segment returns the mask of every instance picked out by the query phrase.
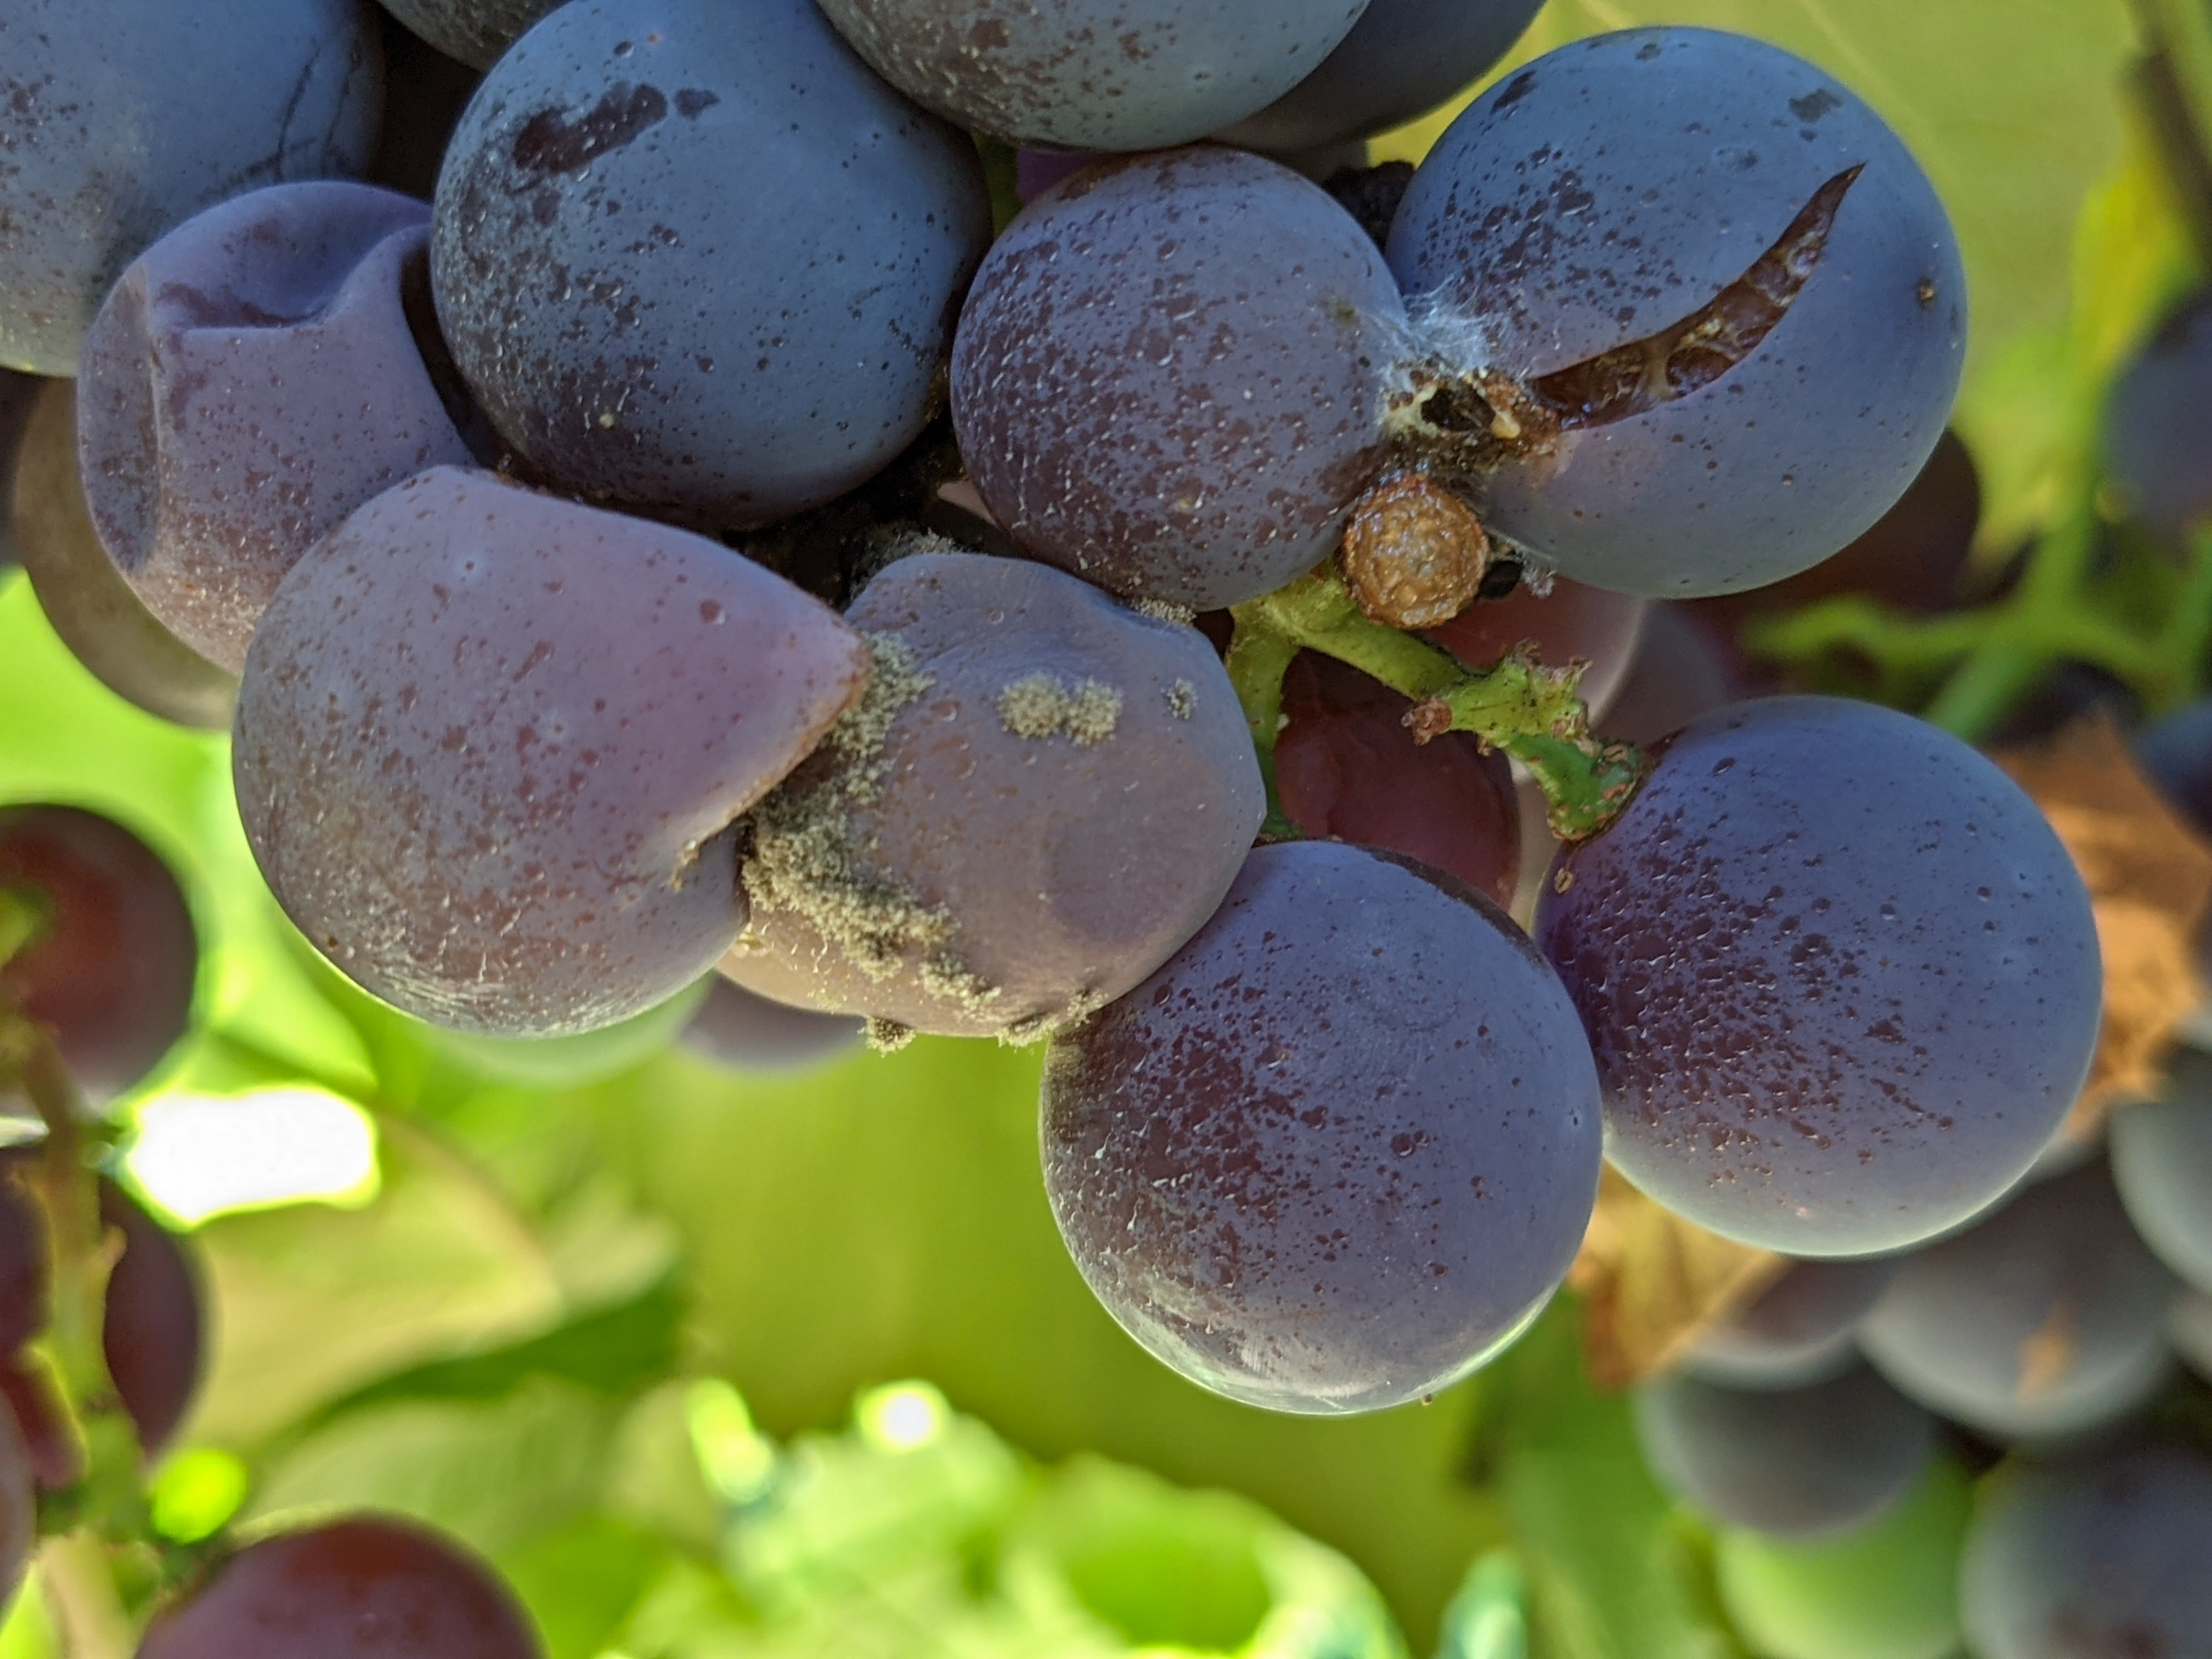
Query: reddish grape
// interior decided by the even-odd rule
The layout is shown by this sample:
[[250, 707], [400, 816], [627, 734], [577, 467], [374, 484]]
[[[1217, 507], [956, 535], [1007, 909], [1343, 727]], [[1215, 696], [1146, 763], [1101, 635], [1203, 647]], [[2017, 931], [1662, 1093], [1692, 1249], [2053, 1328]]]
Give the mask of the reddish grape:
[[10, 1413], [0, 1405], [0, 1601], [11, 1597], [21, 1581], [40, 1539], [32, 1456]]
[[246, 833], [274, 892], [310, 939], [368, 988], [432, 1021], [491, 1035], [555, 1035], [614, 1023], [671, 996], [708, 969], [744, 925], [732, 822], [805, 755], [857, 693], [866, 672], [863, 645], [829, 609], [748, 560], [687, 532], [534, 494], [485, 474], [440, 468], [377, 498], [310, 551], [285, 580], [256, 635], [241, 691], [234, 763]]
[[158, 1455], [179, 1428], [201, 1382], [204, 1341], [204, 1306], [199, 1280], [182, 1240], [156, 1223], [128, 1194], [104, 1178], [100, 1184], [102, 1223], [121, 1233], [124, 1246], [108, 1279], [102, 1349], [118, 1393], [137, 1427], [140, 1442], [149, 1459]]
[[1404, 722], [1411, 702], [1355, 668], [1314, 652], [1299, 653], [1284, 678], [1282, 712], [1286, 720], [1273, 750], [1277, 783], [1284, 812], [1306, 835], [1388, 848], [1442, 869], [1507, 906], [1513, 899], [1519, 869], [1521, 827], [1510, 764], [1501, 751], [1486, 750], [1472, 732], [1449, 732], [1419, 744]]
[[261, 1539], [230, 1558], [152, 1620], [137, 1651], [137, 1659], [542, 1659], [544, 1649], [523, 1609], [489, 1567], [453, 1540], [396, 1517], [361, 1516]]
[[1603, 714], [1632, 669], [1650, 602], [1554, 577], [1547, 593], [1540, 597], [1525, 580], [1502, 599], [1479, 599], [1451, 621], [1427, 635], [1472, 668], [1488, 668], [1522, 645], [1531, 646], [1536, 662], [1562, 670], [1577, 659], [1589, 665], [1577, 689], [1593, 719]]
[[1047, 1190], [1064, 1239], [1094, 1292], [1135, 1340], [1185, 1376], [1246, 1403], [1310, 1413], [1366, 1411], [1415, 1399], [1469, 1373], [1516, 1335], [1560, 1283], [1591, 1215], [1600, 1163], [1596, 1085], [1584, 1042], [1558, 981], [1510, 921], [1464, 883], [1395, 856], [1324, 842], [1261, 847], [1206, 928], [1146, 983], [1054, 1042], [1047, 1060], [1042, 1129]]
[[1638, 744], [1650, 744], [1747, 695], [1727, 644], [1692, 606], [1659, 603], [1650, 609], [1634, 659], [1596, 730], [1604, 736]]
[[67, 805], [0, 806], [0, 886], [27, 897], [47, 915], [40, 937], [0, 966], [0, 997], [54, 1029], [62, 1058], [88, 1098], [103, 1103], [143, 1080], [184, 1033], [190, 1019], [199, 949], [186, 897], [167, 864], [130, 830], [106, 817]]

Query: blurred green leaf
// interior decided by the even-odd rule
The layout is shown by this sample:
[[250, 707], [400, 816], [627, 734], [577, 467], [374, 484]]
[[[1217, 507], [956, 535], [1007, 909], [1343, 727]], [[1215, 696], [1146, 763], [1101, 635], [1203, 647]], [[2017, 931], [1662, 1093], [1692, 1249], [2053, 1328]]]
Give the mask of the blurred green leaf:
[[608, 1649], [649, 1585], [670, 1560], [669, 1547], [646, 1532], [603, 1516], [591, 1515], [504, 1552], [494, 1562], [529, 1609], [546, 1642], [547, 1659], [595, 1659]]

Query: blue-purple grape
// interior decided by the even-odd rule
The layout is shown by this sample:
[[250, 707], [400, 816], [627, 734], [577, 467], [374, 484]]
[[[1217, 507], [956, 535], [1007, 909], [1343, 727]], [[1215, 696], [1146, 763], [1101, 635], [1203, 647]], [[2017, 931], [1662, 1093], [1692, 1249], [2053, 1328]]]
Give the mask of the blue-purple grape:
[[2102, 431], [2106, 477], [2124, 511], [2158, 533], [2178, 544], [2212, 505], [2212, 295], [2199, 295], [2186, 301], [2170, 316], [2112, 389]]
[[1862, 1364], [1821, 1382], [1787, 1389], [1730, 1388], [1680, 1375], [1645, 1384], [1635, 1395], [1635, 1419], [1640, 1444], [1655, 1474], [1673, 1493], [1722, 1522], [1774, 1536], [1815, 1538], [1870, 1523], [1902, 1498], [1917, 1480], [1934, 1441], [1931, 1417]]
[[1387, 269], [1361, 228], [1319, 187], [1276, 163], [1233, 149], [1200, 147], [1103, 165], [1058, 185], [1022, 211], [985, 259], [960, 320], [952, 362], [952, 413], [974, 485], [1006, 532], [1028, 553], [1122, 594], [1208, 610], [1269, 592], [1328, 556], [1381, 459], [1382, 344], [1403, 316]]
[[2199, 1291], [2212, 1295], [2212, 1055], [2183, 1049], [2171, 1061], [2168, 1084], [2161, 1099], [2127, 1106], [2112, 1116], [2107, 1128], [2113, 1180], [2137, 1233], [2166, 1265]]
[[1978, 1225], [1908, 1257], [1857, 1331], [1861, 1349], [1897, 1388], [1931, 1408], [1988, 1435], [2006, 1438], [2047, 1437], [2097, 1427], [2139, 1407], [2166, 1377], [2171, 1364], [2161, 1328], [2178, 1286], [2135, 1235], [2101, 1163], [2027, 1188]]
[[1752, 1304], [1701, 1333], [1682, 1363], [1686, 1370], [1703, 1381], [1737, 1389], [1796, 1389], [1824, 1381], [1850, 1369], [1857, 1358], [1852, 1339], [1857, 1326], [1896, 1273], [1895, 1260], [1795, 1262]]
[[1593, 839], [1561, 853], [1537, 910], [1537, 936], [1579, 1007], [1605, 1085], [1608, 1157], [1648, 1194], [1713, 1231], [1801, 1257], [1850, 1256], [1902, 1249], [1974, 1216], [2025, 1174], [2072, 1105], [2086, 1073], [2101, 1018], [2101, 963], [2088, 897], [2070, 857], [2037, 806], [1989, 760], [1938, 728], [1877, 706], [1818, 696], [1740, 703], [1696, 721], [1673, 739], [1626, 811]]
[[76, 386], [79, 452], [87, 499], [103, 545], [148, 608], [193, 650], [234, 673], [242, 668], [255, 625], [287, 569], [318, 539], [373, 496], [430, 466], [466, 465], [471, 459], [416, 346], [402, 298], [407, 270], [425, 260], [429, 210], [420, 202], [366, 185], [333, 181], [276, 185], [234, 198], [169, 233], [131, 264], [106, 299], [88, 334]]
[[939, 0], [822, 0], [823, 12], [875, 70], [914, 100], [963, 127], [1022, 146], [1099, 151], [1152, 150], [1183, 143], [1229, 125], [1267, 106], [1320, 66], [1367, 9], [1368, 0], [1058, 0], [1043, 7], [1021, 0], [983, 0], [953, 11]]
[[933, 411], [960, 295], [990, 238], [991, 218], [977, 155], [966, 138], [913, 107], [874, 77], [805, 0], [569, 0], [497, 60], [456, 130], [439, 183], [432, 252], [436, 311], [459, 368], [498, 433], [552, 483], [576, 493], [714, 528], [764, 523], [842, 495], [885, 466], [920, 433]]
[[750, 817], [743, 872], [752, 920], [722, 971], [773, 1000], [945, 1035], [1038, 1036], [1129, 991], [1195, 933], [1229, 890], [1265, 814], [1264, 790], [1240, 704], [1214, 651], [1197, 629], [1133, 612], [1078, 580], [1038, 563], [955, 552], [920, 551], [894, 562], [864, 588], [845, 618], [870, 640], [876, 668], [867, 695], [823, 748]]
[[1966, 1539], [1959, 1581], [1966, 1637], [1975, 1659], [2197, 1659], [2212, 1651], [2212, 1463], [2195, 1449], [2154, 1444], [2012, 1466], [1997, 1471], [1984, 1491]]
[[365, 0], [227, 0], [218, 17], [172, 0], [14, 0], [0, 15], [0, 52], [11, 95], [0, 100], [0, 155], [6, 155], [6, 234], [0, 237], [0, 365], [46, 375], [73, 375], [85, 330], [117, 276], [141, 251], [197, 211], [258, 184], [360, 173], [374, 149], [384, 90], [374, 12]]
[[708, 971], [744, 924], [733, 822], [799, 762], [858, 694], [867, 668], [862, 642], [827, 608], [760, 567], [701, 537], [528, 491], [489, 475], [440, 467], [376, 498], [293, 566], [255, 634], [240, 698], [233, 763], [246, 833], [272, 890], [309, 940], [364, 988], [434, 1023], [491, 1035], [547, 1036], [610, 1024], [671, 997]]
[[682, 1047], [719, 1067], [740, 1073], [780, 1073], [811, 1068], [859, 1049], [865, 1036], [865, 1021], [856, 1017], [827, 1013], [775, 1002], [718, 975], [704, 1000], [678, 1037]]
[[487, 70], [507, 47], [562, 0], [381, 0], [386, 9], [417, 36], [449, 58], [478, 70]]
[[1554, 977], [1504, 913], [1453, 878], [1394, 856], [1326, 842], [1261, 847], [1206, 928], [1145, 983], [1053, 1042], [1046, 1064], [1042, 1130], [1046, 1188], [1064, 1239], [1090, 1286], [1123, 1328], [1162, 1361], [1201, 1385], [1254, 1405], [1306, 1413], [1370, 1410], [1420, 1397], [1470, 1372], [1519, 1334], [1561, 1282], [1594, 1205], [1600, 1159], [1595, 1080], [1571, 1007]]
[[1559, 49], [1496, 85], [1456, 120], [1419, 169], [1390, 234], [1390, 264], [1444, 369], [1494, 376], [1490, 395], [1518, 421], [1481, 462], [1488, 524], [1577, 580], [1654, 597], [1683, 598], [1758, 587], [1818, 563], [1874, 525], [1912, 482], [1942, 433], [1964, 363], [1966, 294], [1954, 237], [1940, 201], [1908, 151], [1857, 96], [1822, 70], [1757, 40], [1692, 27], [1609, 33]]
[[1351, 31], [1315, 71], [1269, 106], [1216, 135], [1226, 142], [1265, 151], [1301, 151], [1365, 137], [1415, 118], [1474, 83], [1508, 52], [1541, 8], [1542, 0], [1372, 0]]

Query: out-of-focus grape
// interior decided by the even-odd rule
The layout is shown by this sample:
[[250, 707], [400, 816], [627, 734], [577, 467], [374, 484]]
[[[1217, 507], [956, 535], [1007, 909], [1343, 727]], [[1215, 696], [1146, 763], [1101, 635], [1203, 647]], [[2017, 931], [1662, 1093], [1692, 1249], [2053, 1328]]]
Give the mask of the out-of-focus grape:
[[530, 492], [485, 474], [440, 467], [378, 497], [311, 550], [285, 578], [255, 637], [240, 696], [233, 762], [248, 839], [275, 894], [310, 941], [368, 989], [433, 1022], [498, 1036], [551, 1036], [610, 1024], [666, 999], [707, 972], [744, 924], [733, 821], [811, 750], [859, 690], [866, 668], [863, 645], [828, 609], [750, 561], [691, 534]]
[[938, 0], [823, 0], [823, 10], [877, 70], [913, 99], [964, 127], [1017, 144], [1076, 150], [1151, 150], [1189, 142], [1250, 115], [1286, 92], [1325, 61], [1367, 8], [1367, 0], [1059, 0], [1050, 7], [987, 0], [957, 27]]
[[2176, 1352], [2201, 1378], [2212, 1382], [2212, 1295], [2185, 1289], [2169, 1310], [2166, 1334]]
[[1577, 659], [1589, 665], [1577, 689], [1594, 720], [1602, 715], [1633, 668], [1650, 605], [1644, 599], [1586, 586], [1560, 577], [1540, 597], [1526, 580], [1502, 599], [1479, 599], [1450, 622], [1428, 631], [1428, 637], [1472, 668], [1487, 669], [1524, 644], [1535, 661], [1549, 668], [1564, 669]]
[[1306, 1413], [1365, 1411], [1414, 1399], [1468, 1373], [1520, 1333], [1561, 1280], [1591, 1214], [1599, 1164], [1595, 1080], [1559, 986], [1510, 920], [1463, 883], [1389, 855], [1324, 842], [1259, 848], [1205, 929], [1145, 984], [1054, 1041], [1047, 1058], [1042, 1130], [1048, 1196], [1074, 1261], [1109, 1313], [1157, 1358], [1202, 1385], [1252, 1404]]
[[228, 729], [235, 703], [237, 678], [185, 645], [151, 614], [108, 557], [91, 520], [79, 469], [74, 386], [67, 380], [45, 382], [25, 434], [13, 485], [12, 518], [19, 556], [47, 622], [76, 659], [112, 692], [149, 714], [183, 726], [211, 732]]
[[233, 672], [242, 668], [254, 627], [283, 574], [313, 543], [375, 495], [433, 465], [468, 464], [471, 457], [416, 349], [401, 299], [404, 269], [426, 258], [428, 210], [412, 199], [361, 184], [313, 182], [272, 186], [226, 201], [168, 234], [125, 271], [88, 333], [76, 386], [79, 451], [87, 500], [103, 545], [148, 608], [191, 648]]
[[1963, 369], [1966, 296], [1955, 240], [1941, 203], [1909, 151], [1855, 94], [1820, 70], [1759, 40], [1700, 28], [1620, 30], [1562, 46], [1493, 87], [1457, 118], [1422, 164], [1392, 228], [1389, 258], [1416, 319], [1452, 366], [1509, 376], [1532, 403], [1519, 438], [1486, 478], [1486, 522], [1577, 580], [1654, 597], [1684, 598], [1759, 587], [1820, 562], [1865, 532], [1902, 495], [1941, 437]]
[[448, 57], [478, 70], [488, 69], [499, 55], [532, 24], [560, 3], [562, 0], [381, 0], [386, 10], [418, 37]]
[[9, 234], [0, 241], [0, 365], [46, 375], [73, 375], [85, 330], [117, 276], [143, 249], [194, 213], [244, 189], [290, 179], [359, 174], [374, 150], [384, 89], [374, 12], [365, 0], [225, 0], [219, 21], [177, 0], [15, 0], [0, 16], [0, 54], [15, 94], [0, 104], [0, 151], [8, 156]]
[[2136, 761], [2172, 803], [2202, 833], [2212, 835], [2212, 697], [2201, 697], [2174, 710], [2136, 734], [2133, 747]]
[[1647, 611], [1635, 656], [1595, 729], [1608, 738], [1646, 746], [1746, 696], [1746, 689], [1726, 643], [1692, 607], [1659, 603]]
[[2212, 1464], [2196, 1450], [2157, 1444], [2001, 1469], [1984, 1490], [1966, 1539], [1960, 1582], [1965, 1633], [1976, 1659], [2195, 1659], [2212, 1638]]
[[151, 1072], [188, 1028], [198, 963], [198, 939], [186, 899], [168, 865], [131, 831], [106, 817], [64, 805], [0, 805], [0, 887], [45, 916], [41, 934], [0, 965], [0, 998], [53, 1030], [62, 1059], [88, 1099], [102, 1103], [135, 1085]]
[[781, 1073], [811, 1068], [848, 1054], [861, 1046], [866, 1022], [855, 1017], [821, 1012], [775, 1002], [719, 976], [703, 1003], [678, 1038], [683, 1048], [718, 1066], [739, 1073]]
[[1698, 720], [1674, 738], [1626, 810], [1596, 837], [1561, 853], [1538, 909], [1538, 938], [1577, 1002], [1605, 1082], [1608, 1157], [1649, 1194], [1713, 1231], [1796, 1256], [1849, 1256], [1903, 1248], [1972, 1217], [2018, 1180], [2046, 1144], [2079, 1093], [2101, 1021], [2101, 971], [2091, 905], [2072, 860], [2035, 804], [1988, 759], [1937, 728], [1888, 709], [1838, 699], [1788, 696], [1735, 706]]
[[365, 1515], [264, 1538], [226, 1559], [178, 1602], [157, 1613], [137, 1648], [137, 1659], [542, 1659], [544, 1650], [526, 1613], [489, 1567], [454, 1542], [408, 1521]]
[[2107, 1129], [2114, 1183], [2138, 1234], [2169, 1267], [2202, 1293], [2212, 1294], [2212, 1055], [2182, 1050], [2172, 1060], [2164, 1098], [2128, 1106], [2112, 1116]]
[[2179, 543], [2198, 517], [2212, 507], [2212, 295], [2200, 295], [2183, 304], [2164, 322], [2141, 356], [2112, 387], [2102, 428], [2106, 474], [2123, 510], [2160, 534]]
[[951, 367], [953, 418], [972, 480], [1000, 523], [1025, 551], [1120, 593], [1207, 610], [1270, 592], [1330, 554], [1380, 459], [1381, 369], [1376, 357], [1403, 315], [1388, 270], [1365, 233], [1322, 189], [1276, 163], [1235, 150], [1201, 147], [1101, 166], [1057, 185], [1023, 211], [986, 258], [961, 318]]
[[172, 1441], [196, 1395], [202, 1376], [205, 1317], [198, 1279], [182, 1241], [156, 1223], [135, 1200], [112, 1182], [102, 1179], [100, 1194], [100, 1221], [120, 1234], [124, 1244], [108, 1278], [103, 1331], [103, 1352], [118, 1394], [136, 1424], [142, 1448], [151, 1461]]
[[1849, 1370], [1856, 1358], [1852, 1334], [1895, 1274], [1896, 1262], [1888, 1261], [1795, 1263], [1751, 1304], [1702, 1333], [1684, 1361], [1686, 1370], [1708, 1382], [1740, 1389], [1799, 1388], [1820, 1382]]
[[38, 1521], [31, 1457], [9, 1412], [0, 1408], [0, 1597], [12, 1598], [21, 1581], [38, 1543]]
[[1928, 1407], [1986, 1434], [2006, 1438], [2051, 1437], [2100, 1426], [2141, 1406], [2166, 1378], [2171, 1365], [2161, 1328], [2178, 1286], [2134, 1234], [2103, 1164], [2029, 1187], [1975, 1228], [1909, 1256], [1858, 1329], [1859, 1346], [1896, 1386]]
[[870, 583], [846, 615], [872, 641], [876, 670], [866, 696], [812, 759], [754, 814], [742, 872], [753, 918], [722, 971], [773, 1000], [949, 1035], [1038, 1036], [1127, 992], [1196, 933], [1227, 890], [1265, 814], [1264, 792], [1241, 707], [1213, 651], [1194, 629], [1131, 611], [1078, 580], [1039, 563], [925, 551], [895, 561]]
[[1444, 870], [1505, 906], [1512, 902], [1519, 871], [1521, 827], [1510, 768], [1502, 751], [1486, 750], [1472, 732], [1446, 732], [1421, 744], [1404, 722], [1411, 702], [1354, 667], [1308, 651], [1294, 659], [1282, 685], [1282, 713], [1287, 722], [1278, 736], [1273, 754], [1282, 811], [1304, 835], [1386, 848]]
[[[0, 508], [6, 508], [12, 499], [13, 483], [18, 452], [42, 382], [39, 378], [0, 368]], [[19, 562], [11, 511], [0, 511], [0, 579]]]
[[568, 490], [715, 528], [764, 523], [844, 495], [895, 459], [932, 415], [959, 296], [990, 238], [991, 216], [977, 156], [969, 140], [906, 103], [866, 70], [806, 0], [568, 0], [497, 61], [456, 130], [439, 183], [432, 248], [436, 310], [458, 366], [497, 431], [550, 481]]

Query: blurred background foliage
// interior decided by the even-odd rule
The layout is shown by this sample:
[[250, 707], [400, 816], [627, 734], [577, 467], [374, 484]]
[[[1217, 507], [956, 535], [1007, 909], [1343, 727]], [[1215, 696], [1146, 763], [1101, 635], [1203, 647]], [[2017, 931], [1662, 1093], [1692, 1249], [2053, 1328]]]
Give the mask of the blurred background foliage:
[[[1098, 1309], [1057, 1242], [1038, 1176], [1035, 1053], [935, 1040], [795, 1077], [733, 1077], [667, 1045], [686, 1006], [592, 1038], [538, 1045], [459, 1042], [371, 1002], [318, 963], [290, 933], [252, 869], [231, 801], [225, 744], [167, 727], [120, 703], [76, 666], [16, 576], [0, 587], [0, 799], [81, 803], [131, 823], [185, 872], [208, 941], [198, 1032], [128, 1109], [140, 1125], [125, 1175], [180, 1221], [198, 1223], [216, 1325], [210, 1383], [157, 1492], [164, 1526], [182, 1538], [247, 1515], [366, 1502], [421, 1515], [479, 1546], [514, 1578], [560, 1659], [772, 1654], [1105, 1654], [1133, 1649], [1382, 1658], [1405, 1651], [1508, 1659], [1525, 1646], [1559, 1659], [1723, 1659], [1743, 1651], [1717, 1613], [1713, 1541], [1660, 1497], [1638, 1461], [1624, 1402], [1589, 1389], [1565, 1305], [1496, 1367], [1427, 1404], [1341, 1422], [1270, 1416], [1208, 1396], [1149, 1359]], [[1975, 342], [1961, 421], [1989, 491], [1984, 542], [2000, 553], [2049, 526], [2112, 372], [2197, 274], [2197, 255], [2128, 92], [2145, 16], [2116, 0], [1553, 0], [1515, 61], [1589, 32], [1649, 21], [1698, 22], [1752, 32], [1819, 61], [1870, 98], [1922, 156], [1960, 225], [1973, 287]], [[0, 1659], [51, 1652], [47, 1613], [27, 1595], [0, 1635]], [[1376, 159], [1418, 157], [1443, 115], [1377, 141]]]

